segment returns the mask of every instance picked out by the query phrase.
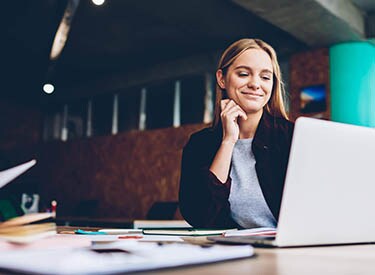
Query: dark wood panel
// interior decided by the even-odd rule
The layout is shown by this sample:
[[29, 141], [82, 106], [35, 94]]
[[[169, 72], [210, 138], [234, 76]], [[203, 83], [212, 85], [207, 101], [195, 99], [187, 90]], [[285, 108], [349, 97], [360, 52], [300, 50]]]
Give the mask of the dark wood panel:
[[4, 151], [9, 150], [16, 147], [25, 147], [36, 144], [40, 141], [41, 136], [40, 135], [42, 128], [42, 116], [40, 112], [31, 108], [17, 104], [12, 103], [4, 100], [0, 100], [0, 123], [1, 127], [0, 134], [0, 151]]
[[123, 133], [114, 136], [98, 137], [67, 142], [55, 142], [43, 145], [37, 154], [38, 163], [35, 174], [38, 182], [38, 191], [45, 202], [54, 199], [58, 200], [58, 215], [76, 216], [126, 218], [134, 218], [141, 219], [146, 217], [147, 212], [153, 203], [157, 201], [177, 201], [179, 183], [182, 149], [191, 133], [205, 126], [200, 124], [198, 125], [188, 125], [178, 128], [170, 128], [146, 131], [138, 131]]

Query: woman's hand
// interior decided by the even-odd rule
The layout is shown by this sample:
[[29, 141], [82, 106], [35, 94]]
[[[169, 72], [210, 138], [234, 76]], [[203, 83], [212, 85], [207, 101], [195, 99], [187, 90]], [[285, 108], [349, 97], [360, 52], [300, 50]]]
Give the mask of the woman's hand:
[[223, 127], [223, 142], [230, 142], [234, 144], [238, 140], [239, 136], [239, 130], [238, 119], [242, 119], [246, 120], [247, 116], [243, 109], [232, 100], [228, 99], [223, 99], [225, 100], [221, 100], [221, 120]]
[[225, 99], [221, 101], [221, 119], [223, 127], [223, 139], [221, 145], [218, 150], [210, 167], [210, 170], [223, 184], [227, 182], [229, 173], [232, 155], [233, 149], [235, 144], [239, 137], [239, 128], [238, 119], [242, 119], [247, 120], [247, 115], [233, 100]]

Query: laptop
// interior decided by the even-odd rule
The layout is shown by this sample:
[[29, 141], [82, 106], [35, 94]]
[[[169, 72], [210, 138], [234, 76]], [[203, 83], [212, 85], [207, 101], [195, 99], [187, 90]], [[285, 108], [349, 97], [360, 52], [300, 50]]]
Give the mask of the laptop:
[[310, 118], [301, 117], [296, 120], [285, 183], [282, 200], [276, 236], [245, 236], [223, 237], [209, 237], [209, 239], [222, 243], [243, 243], [263, 246], [286, 247], [345, 244], [366, 243], [375, 242], [375, 129]]

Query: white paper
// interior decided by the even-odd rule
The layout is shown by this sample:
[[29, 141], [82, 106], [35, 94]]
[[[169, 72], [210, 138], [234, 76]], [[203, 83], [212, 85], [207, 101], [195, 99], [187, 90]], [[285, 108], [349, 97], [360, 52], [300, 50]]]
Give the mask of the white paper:
[[134, 241], [132, 240], [143, 242], [184, 242], [182, 238], [178, 236], [155, 235], [153, 235], [131, 234], [124, 234], [120, 235], [79, 235], [85, 238], [89, 239], [94, 243], [105, 243], [121, 241]]
[[147, 229], [154, 228], [152, 229], [161, 228], [165, 228], [163, 229], [170, 228], [191, 228], [193, 227], [184, 220], [134, 220], [133, 225], [134, 229]]
[[57, 234], [56, 231], [54, 231], [50, 230], [52, 231], [43, 232], [36, 234], [21, 236], [11, 236], [13, 235], [5, 236], [0, 236], [0, 240], [8, 241], [8, 242], [21, 245], [28, 244], [38, 241], [47, 237], [54, 236]]
[[267, 235], [276, 235], [277, 231], [277, 229], [275, 228], [261, 227], [259, 228], [245, 229], [233, 231], [228, 231], [224, 233], [225, 238], [226, 237], [233, 236], [248, 236]]
[[158, 235], [143, 235], [143, 238], [138, 241], [143, 242], [184, 242], [184, 240], [179, 236]]
[[103, 232], [109, 235], [116, 235], [133, 234], [142, 234], [143, 230], [141, 229], [127, 229], [116, 228], [112, 229], [101, 229], [97, 231], [102, 232]]
[[253, 248], [250, 246], [215, 246], [204, 248], [196, 245], [175, 243], [171, 244], [160, 245], [153, 243], [127, 242], [114, 242], [116, 243], [93, 247], [98, 250], [108, 249], [116, 250], [119, 252], [103, 252], [99, 253], [91, 250], [82, 248], [76, 249], [22, 250], [0, 252], [0, 268], [21, 272], [25, 272], [41, 274], [103, 274], [121, 272], [130, 272], [150, 270], [168, 267], [174, 267], [195, 264], [200, 264], [228, 260], [253, 256]]
[[25, 163], [6, 170], [0, 172], [0, 188], [1, 188], [14, 179], [23, 173], [36, 164], [36, 160], [32, 160], [30, 161]]

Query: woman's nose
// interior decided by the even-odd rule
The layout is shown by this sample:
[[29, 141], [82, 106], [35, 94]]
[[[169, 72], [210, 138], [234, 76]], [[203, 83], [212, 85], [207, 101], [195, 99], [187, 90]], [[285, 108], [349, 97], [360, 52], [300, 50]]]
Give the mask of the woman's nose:
[[254, 77], [250, 79], [249, 79], [248, 83], [248, 87], [255, 90], [258, 90], [260, 87], [259, 81], [255, 78]]

